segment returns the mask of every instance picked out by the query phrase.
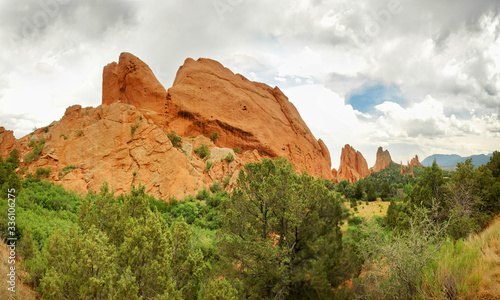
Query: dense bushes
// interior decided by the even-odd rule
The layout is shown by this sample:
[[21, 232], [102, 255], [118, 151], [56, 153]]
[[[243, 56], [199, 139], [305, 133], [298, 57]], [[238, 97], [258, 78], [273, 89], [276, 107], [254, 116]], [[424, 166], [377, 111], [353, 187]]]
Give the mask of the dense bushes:
[[[27, 273], [26, 282], [31, 284], [44, 299], [99, 298], [135, 299], [142, 298], [195, 299], [287, 298], [292, 299], [322, 298], [347, 299], [471, 298], [481, 286], [480, 281], [491, 269], [484, 256], [499, 252], [495, 247], [499, 229], [486, 240], [465, 239], [482, 228], [500, 211], [500, 155], [496, 151], [487, 165], [476, 168], [469, 161], [459, 164], [448, 180], [444, 180], [445, 174], [436, 166], [422, 169], [421, 179], [390, 184], [380, 178], [349, 185], [345, 181], [336, 185], [304, 174], [297, 174], [285, 159], [271, 160], [248, 164], [242, 170], [232, 194], [222, 190], [229, 185], [230, 177], [180, 201], [173, 198], [166, 202], [146, 194], [142, 186], [116, 198], [105, 184], [98, 195], [90, 193], [83, 198], [39, 178], [45, 176], [45, 170], [21, 180], [14, 172], [19, 163], [14, 152], [6, 161], [0, 160], [0, 184], [3, 192], [14, 186], [16, 190], [16, 235], [19, 239], [19, 253], [24, 257], [23, 266]], [[347, 195], [355, 210], [358, 201], [372, 199], [374, 195], [391, 201], [386, 217], [368, 221], [352, 215], [343, 205], [339, 194]], [[0, 216], [0, 233], [6, 237], [6, 213]], [[4, 197], [0, 201], [0, 211], [6, 211], [7, 204]], [[343, 235], [340, 224], [347, 219]]]

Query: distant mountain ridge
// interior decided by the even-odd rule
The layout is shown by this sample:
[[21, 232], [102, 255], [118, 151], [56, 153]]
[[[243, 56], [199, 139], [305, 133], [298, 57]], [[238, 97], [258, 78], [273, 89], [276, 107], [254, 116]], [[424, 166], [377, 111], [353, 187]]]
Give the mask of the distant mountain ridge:
[[465, 162], [466, 160], [470, 158], [472, 159], [472, 163], [476, 166], [482, 165], [487, 163], [492, 155], [492, 153], [486, 155], [483, 154], [479, 155], [472, 155], [467, 157], [463, 157], [455, 154], [448, 155], [444, 154], [438, 154], [432, 155], [424, 159], [421, 163], [425, 166], [431, 166], [435, 158], [437, 163], [441, 168], [449, 170], [454, 170], [457, 163], [461, 162]]

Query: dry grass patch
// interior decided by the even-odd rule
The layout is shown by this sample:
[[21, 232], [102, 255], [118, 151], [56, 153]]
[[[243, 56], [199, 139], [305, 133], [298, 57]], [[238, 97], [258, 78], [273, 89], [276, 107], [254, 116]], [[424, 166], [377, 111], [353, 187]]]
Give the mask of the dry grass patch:
[[484, 232], [479, 235], [475, 236], [470, 239], [470, 242], [478, 245], [481, 250], [483, 263], [476, 266], [475, 271], [483, 275], [476, 295], [476, 299], [500, 299], [500, 218], [497, 218]]
[[373, 202], [368, 202], [368, 204], [365, 204], [367, 203], [363, 201], [361, 205], [357, 204], [357, 210], [356, 212], [353, 208], [349, 208], [352, 210], [350, 211], [354, 213], [354, 216], [359, 216], [364, 218], [367, 220], [369, 220], [375, 216], [379, 216], [382, 217], [386, 215], [390, 202], [380, 201], [382, 200], [378, 200]]

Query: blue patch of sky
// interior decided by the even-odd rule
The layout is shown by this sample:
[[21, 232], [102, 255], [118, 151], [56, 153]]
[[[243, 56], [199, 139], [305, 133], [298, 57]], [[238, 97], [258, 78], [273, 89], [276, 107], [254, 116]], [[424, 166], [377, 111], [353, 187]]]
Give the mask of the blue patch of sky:
[[389, 101], [397, 103], [403, 106], [406, 101], [402, 96], [399, 87], [395, 85], [372, 84], [370, 85], [365, 85], [354, 91], [347, 97], [347, 104], [349, 104], [355, 109], [363, 113], [370, 113], [374, 111], [374, 107], [386, 101]]

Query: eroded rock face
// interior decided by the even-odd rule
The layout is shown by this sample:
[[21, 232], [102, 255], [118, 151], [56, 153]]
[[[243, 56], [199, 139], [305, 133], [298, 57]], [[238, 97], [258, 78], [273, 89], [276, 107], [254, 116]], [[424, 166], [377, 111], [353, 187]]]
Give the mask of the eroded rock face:
[[147, 64], [130, 53], [122, 53], [119, 58], [119, 63], [113, 62], [104, 67], [103, 71], [102, 96], [102, 104], [111, 104], [117, 102], [133, 105], [140, 110], [148, 119], [152, 119], [158, 125], [162, 125], [165, 115], [167, 92], [157, 79]]
[[0, 156], [4, 157], [4, 158], [9, 155], [11, 151], [15, 148], [19, 148], [21, 146], [17, 144], [17, 143], [16, 139], [13, 133], [13, 131], [9, 130], [5, 130], [5, 128], [4, 127], [0, 127]]
[[418, 155], [415, 155], [415, 157], [411, 159], [412, 160], [408, 163], [412, 166], [423, 167], [423, 166], [419, 161]]
[[[138, 109], [131, 105], [119, 103], [108, 105], [102, 105], [96, 108], [81, 108], [78, 104], [68, 108], [63, 118], [46, 133], [42, 130], [37, 131], [35, 135], [22, 138], [21, 142], [26, 145], [29, 139], [39, 140], [43, 137], [46, 141], [40, 158], [28, 166], [27, 173], [33, 173], [37, 167], [51, 167], [51, 180], [83, 195], [89, 190], [98, 191], [103, 183], [107, 182], [118, 193], [129, 192], [133, 184], [144, 184], [147, 192], [162, 198], [167, 198], [171, 196], [181, 197], [186, 194], [194, 192], [204, 187], [203, 180], [208, 177], [203, 171], [194, 169], [195, 163], [205, 164], [202, 160], [188, 157], [179, 149], [174, 148], [166, 134], [153, 123], [147, 120]], [[75, 167], [66, 174], [63, 169], [70, 166]], [[31, 150], [23, 149], [22, 158]]]
[[216, 131], [220, 136], [214, 141], [218, 147], [232, 148], [237, 147], [244, 151], [258, 151], [260, 156], [273, 158], [283, 156], [292, 162], [298, 170], [305, 170], [310, 174], [332, 180], [330, 153], [322, 141], [316, 140], [294, 106], [278, 88], [272, 88], [264, 84], [250, 81], [241, 75], [235, 74], [217, 62], [209, 59], [187, 59], [177, 73], [173, 86], [168, 90], [167, 101], [167, 115], [165, 127], [183, 136], [209, 135]]
[[[278, 88], [273, 88], [261, 83], [252, 82], [240, 75], [236, 75], [216, 61], [205, 59], [193, 60], [188, 58], [178, 72], [173, 87], [166, 91], [146, 64], [131, 54], [122, 52], [118, 63], [112, 63], [104, 67], [102, 106], [83, 108], [78, 105], [69, 107], [61, 120], [16, 141], [11, 132], [5, 131], [0, 133], [0, 154], [5, 157], [12, 148], [17, 148], [23, 157], [33, 150], [27, 146], [30, 139], [38, 140], [44, 138], [46, 142], [40, 157], [31, 164], [26, 164], [27, 173], [34, 173], [37, 167], [51, 167], [50, 180], [83, 194], [90, 190], [97, 192], [105, 181], [118, 193], [128, 192], [133, 184], [144, 184], [147, 192], [165, 199], [171, 196], [179, 198], [207, 187], [214, 181], [230, 180], [230, 186], [235, 183], [240, 168], [248, 162], [259, 161], [264, 157], [274, 158], [282, 155], [290, 160], [299, 171], [305, 170], [310, 174], [333, 180], [329, 151], [321, 140], [316, 140], [295, 108]], [[207, 160], [199, 158], [193, 151], [202, 145], [207, 145], [212, 153], [211, 166], [207, 167]], [[174, 147], [167, 134], [176, 134], [181, 140], [178, 148]], [[220, 136], [212, 141], [208, 136], [215, 131]], [[235, 158], [231, 161], [224, 158], [230, 153]]]
[[346, 180], [350, 182], [355, 182], [361, 179], [368, 177], [370, 174], [367, 163], [365, 159], [361, 153], [350, 146], [351, 145], [346, 144], [342, 150], [341, 155], [340, 161], [340, 165], [338, 171], [336, 181], [340, 182], [341, 181]]
[[384, 151], [382, 147], [379, 147], [377, 151], [376, 158], [376, 162], [374, 167], [369, 170], [373, 173], [381, 172], [380, 171], [385, 169], [386, 168], [391, 164], [392, 160], [392, 159], [388, 150]]

